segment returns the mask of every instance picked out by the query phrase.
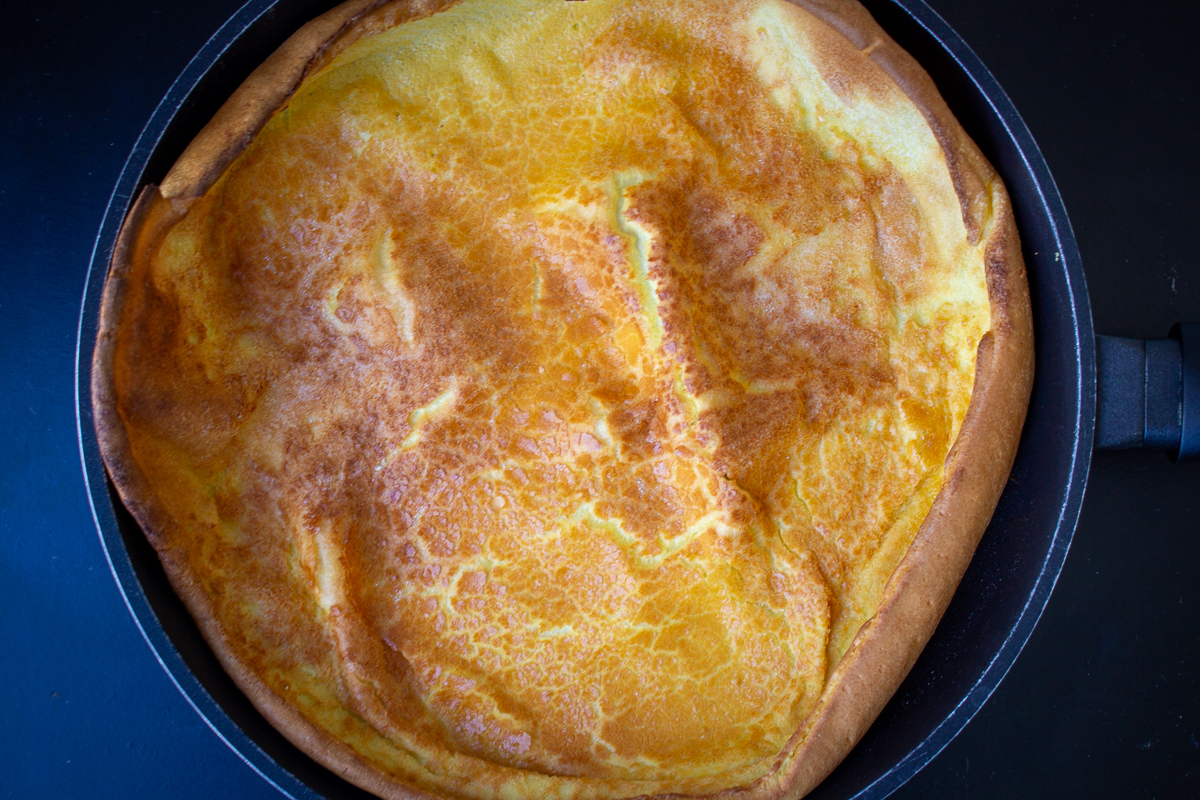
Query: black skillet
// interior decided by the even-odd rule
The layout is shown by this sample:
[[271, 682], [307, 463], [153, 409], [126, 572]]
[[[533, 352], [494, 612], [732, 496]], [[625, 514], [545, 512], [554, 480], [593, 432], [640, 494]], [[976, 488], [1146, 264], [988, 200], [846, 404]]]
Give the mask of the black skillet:
[[[954, 738], [996, 688], [1031, 634], [1062, 568], [1080, 510], [1094, 437], [1105, 447], [1158, 446], [1186, 457], [1200, 451], [1200, 375], [1180, 367], [1200, 363], [1198, 337], [1186, 326], [1175, 340], [1148, 342], [1100, 338], [1102, 399], [1097, 433], [1097, 349], [1079, 254], [1062, 201], [1035, 142], [1006, 95], [967, 45], [921, 0], [862, 0], [878, 21], [933, 77], [952, 110], [1003, 177], [1013, 198], [1031, 283], [1036, 339], [1037, 375], [1028, 420], [1008, 488], [952, 604], [912, 672], [862, 742], [811, 798], [883, 798], [909, 779]], [[369, 797], [307, 758], [268, 725], [227, 677], [172, 590], [151, 547], [108, 484], [93, 429], [88, 386], [102, 286], [119, 226], [141, 186], [160, 180], [181, 151], [245, 77], [290, 34], [333, 4], [328, 0], [250, 0], [199, 52], [158, 106], [134, 148], [113, 193], [94, 249], [80, 320], [76, 389], [81, 449], [90, 499], [105, 553], [131, 613], [168, 675], [215, 733], [272, 785], [291, 798]]]

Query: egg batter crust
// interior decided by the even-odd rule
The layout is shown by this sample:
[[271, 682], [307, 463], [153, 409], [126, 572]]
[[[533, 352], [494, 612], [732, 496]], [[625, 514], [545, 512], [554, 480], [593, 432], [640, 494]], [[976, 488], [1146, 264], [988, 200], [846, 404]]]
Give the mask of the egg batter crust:
[[359, 2], [344, 5], [306, 27], [251, 77], [162, 182], [144, 193], [121, 234], [106, 292], [92, 386], [97, 426], [109, 473], [222, 662], [269, 719], [316, 759], [381, 796], [613, 798], [670, 793], [771, 797], [806, 793], [844, 756], [898, 685], [944, 610], [1002, 489], [1020, 433], [1032, 372], [1027, 288], [1006, 191], [919, 69], [857, 5], [839, 0], [480, 0]]

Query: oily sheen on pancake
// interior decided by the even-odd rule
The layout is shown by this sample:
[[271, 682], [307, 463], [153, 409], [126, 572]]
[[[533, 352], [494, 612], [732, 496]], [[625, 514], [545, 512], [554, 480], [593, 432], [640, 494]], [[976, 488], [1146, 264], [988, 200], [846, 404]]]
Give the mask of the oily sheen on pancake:
[[240, 89], [159, 186], [145, 191], [123, 229], [106, 292], [92, 386], [98, 431], [112, 479], [222, 662], [263, 713], [299, 746], [342, 775], [383, 796], [610, 798], [731, 791], [749, 797], [800, 796], [845, 755], [898, 685], [939, 618], [995, 505], [1016, 449], [1032, 372], [1027, 294], [1005, 189], [920, 70], [856, 4], [834, 0], [494, 0], [359, 2], [341, 6], [299, 32]]

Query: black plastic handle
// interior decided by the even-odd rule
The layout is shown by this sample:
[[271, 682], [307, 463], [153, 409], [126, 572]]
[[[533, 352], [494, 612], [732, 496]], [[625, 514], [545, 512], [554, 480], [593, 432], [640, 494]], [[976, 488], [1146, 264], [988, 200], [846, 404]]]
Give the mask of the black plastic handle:
[[1151, 448], [1166, 450], [1173, 460], [1184, 461], [1200, 457], [1200, 323], [1176, 324], [1167, 339], [1137, 339], [1097, 336], [1097, 411], [1095, 449]]

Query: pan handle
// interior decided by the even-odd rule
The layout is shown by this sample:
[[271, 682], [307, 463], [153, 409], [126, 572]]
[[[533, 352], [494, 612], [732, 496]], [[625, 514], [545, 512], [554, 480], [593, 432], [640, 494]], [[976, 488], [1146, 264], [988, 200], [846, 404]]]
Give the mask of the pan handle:
[[1112, 450], [1137, 448], [1164, 449], [1175, 462], [1200, 458], [1200, 323], [1176, 324], [1166, 339], [1137, 339], [1103, 336], [1096, 336], [1097, 360], [1097, 410], [1095, 448]]

